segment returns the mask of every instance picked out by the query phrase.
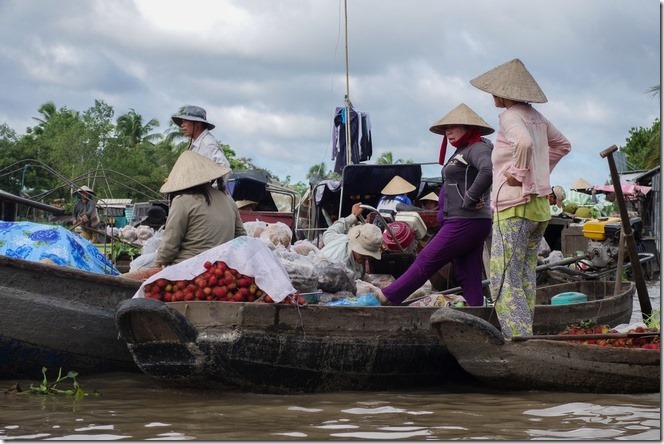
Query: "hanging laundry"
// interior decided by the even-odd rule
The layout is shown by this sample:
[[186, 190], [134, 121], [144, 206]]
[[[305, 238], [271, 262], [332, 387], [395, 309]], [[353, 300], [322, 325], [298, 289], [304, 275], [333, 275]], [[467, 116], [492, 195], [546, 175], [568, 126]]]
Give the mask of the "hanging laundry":
[[[372, 153], [371, 124], [368, 113], [362, 112], [358, 112], [351, 108], [350, 111], [350, 118], [351, 164], [355, 164], [371, 159]], [[335, 160], [335, 164], [334, 171], [341, 174], [344, 166], [348, 164], [347, 158], [346, 139], [346, 126], [347, 128], [346, 108], [338, 106], [335, 110], [334, 125], [332, 137], [332, 160]]]

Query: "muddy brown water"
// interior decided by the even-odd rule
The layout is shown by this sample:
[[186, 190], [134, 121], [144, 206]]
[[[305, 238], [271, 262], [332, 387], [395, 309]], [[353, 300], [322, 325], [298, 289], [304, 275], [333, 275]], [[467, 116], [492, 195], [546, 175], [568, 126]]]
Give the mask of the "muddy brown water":
[[[0, 440], [48, 440], [287, 440], [291, 441], [320, 440], [356, 441], [367, 440], [652, 440], [661, 441], [661, 393], [626, 395], [501, 391], [490, 387], [456, 386], [409, 392], [351, 392], [318, 394], [268, 395], [171, 388], [160, 386], [141, 373], [113, 373], [78, 377], [87, 393], [102, 392], [100, 397], [88, 396], [79, 400], [63, 396], [45, 396], [4, 391], [17, 381], [0, 380]], [[660, 281], [648, 285], [652, 308], [660, 308]], [[639, 303], [635, 297], [633, 323], [641, 320]], [[23, 389], [39, 382], [20, 380]], [[60, 388], [70, 388], [66, 383]]]

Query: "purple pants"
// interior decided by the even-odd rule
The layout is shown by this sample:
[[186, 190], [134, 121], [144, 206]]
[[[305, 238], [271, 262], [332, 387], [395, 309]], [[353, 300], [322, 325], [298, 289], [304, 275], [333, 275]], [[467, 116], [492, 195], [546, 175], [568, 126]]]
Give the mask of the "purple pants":
[[453, 261], [455, 276], [462, 289], [462, 294], [470, 306], [484, 306], [484, 300], [482, 286], [482, 274], [483, 264], [482, 257], [484, 242], [490, 233], [492, 224], [491, 219], [447, 219], [436, 235], [431, 239], [405, 273], [388, 286], [382, 289], [384, 295], [394, 304], [399, 304], [428, 280], [435, 273], [446, 264]]

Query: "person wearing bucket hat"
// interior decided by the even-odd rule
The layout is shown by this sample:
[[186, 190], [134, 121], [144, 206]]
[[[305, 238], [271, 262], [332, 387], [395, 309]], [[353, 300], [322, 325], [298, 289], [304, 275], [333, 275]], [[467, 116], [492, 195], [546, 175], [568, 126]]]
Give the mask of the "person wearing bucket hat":
[[550, 173], [564, 156], [570, 152], [571, 145], [567, 138], [530, 103], [545, 103], [548, 99], [521, 60], [513, 59], [471, 80], [473, 86], [492, 95], [496, 107], [506, 109], [499, 114], [499, 127], [492, 156], [493, 168], [493, 180], [491, 199], [494, 220], [490, 264], [490, 288], [502, 332], [508, 338], [514, 335], [531, 335], [535, 303], [537, 253], [551, 214], [547, 197], [551, 192]]
[[[440, 227], [435, 235], [420, 252], [409, 268], [391, 284], [383, 288], [377, 295], [383, 305], [399, 304], [414, 292], [447, 263], [452, 262], [456, 279], [462, 287], [462, 295], [470, 306], [484, 306], [484, 297], [482, 283], [482, 257], [485, 241], [491, 231], [491, 217], [489, 201], [489, 192], [492, 180], [491, 142], [483, 136], [493, 133], [493, 128], [463, 102], [436, 122], [429, 131], [443, 136], [441, 150], [446, 151], [448, 141], [456, 150], [442, 168], [443, 184], [439, 194], [438, 222]], [[439, 156], [439, 162], [443, 162], [446, 157], [443, 151]]]
[[72, 211], [72, 221], [75, 227], [80, 227], [82, 237], [96, 243], [98, 238], [96, 230], [97, 230], [101, 222], [94, 198], [92, 197], [97, 194], [90, 188], [84, 185], [75, 191], [78, 200], [75, 204]]
[[362, 212], [361, 202], [356, 202], [351, 209], [351, 214], [338, 220], [323, 233], [324, 246], [321, 250], [321, 254], [334, 262], [343, 264], [354, 273], [354, 279], [362, 279], [365, 274], [365, 263], [368, 256], [381, 260], [382, 232], [380, 228], [375, 225], [368, 223], [357, 225], [358, 218]]
[[155, 264], [161, 267], [181, 262], [214, 247], [246, 234], [246, 232], [235, 201], [226, 193], [213, 187], [211, 183], [229, 172], [229, 168], [218, 165], [211, 160], [192, 151], [184, 151], [177, 160], [170, 173], [167, 182], [161, 187], [160, 192], [167, 193], [171, 203], [164, 230], [162, 241], [156, 253]]
[[187, 105], [182, 108], [179, 114], [173, 115], [171, 119], [182, 131], [185, 136], [190, 138], [190, 144], [188, 149], [208, 158], [220, 165], [230, 169], [224, 176], [223, 182], [226, 182], [231, 172], [230, 168], [230, 164], [223, 152], [218, 141], [209, 131], [216, 127], [215, 125], [208, 121], [205, 109], [197, 106]]

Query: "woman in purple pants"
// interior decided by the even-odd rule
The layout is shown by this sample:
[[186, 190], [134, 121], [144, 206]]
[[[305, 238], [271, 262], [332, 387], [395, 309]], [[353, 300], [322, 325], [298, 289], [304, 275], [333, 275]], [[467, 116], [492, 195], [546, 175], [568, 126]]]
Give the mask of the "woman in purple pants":
[[[455, 275], [463, 290], [462, 294], [470, 306], [484, 306], [482, 283], [482, 257], [484, 242], [491, 232], [491, 212], [489, 198], [492, 181], [491, 142], [482, 136], [493, 133], [494, 129], [463, 102], [434, 124], [429, 130], [444, 136], [439, 157], [442, 167], [443, 185], [440, 192], [438, 218], [440, 229], [419, 254], [406, 272], [377, 294], [382, 305], [398, 305], [422, 285], [435, 273], [447, 263], [453, 262]], [[456, 150], [445, 164], [444, 162], [448, 141]]]

